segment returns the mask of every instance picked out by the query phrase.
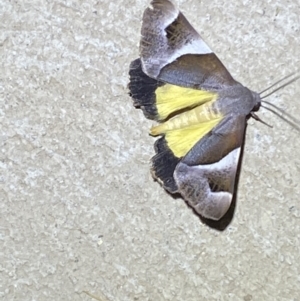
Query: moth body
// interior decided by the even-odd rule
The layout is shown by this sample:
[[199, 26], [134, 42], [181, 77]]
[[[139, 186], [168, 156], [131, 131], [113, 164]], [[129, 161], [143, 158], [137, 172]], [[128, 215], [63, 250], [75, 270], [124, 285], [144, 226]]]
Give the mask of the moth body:
[[201, 126], [201, 123], [220, 118], [222, 116], [216, 105], [212, 103], [216, 100], [214, 98], [211, 102], [203, 104], [202, 106], [198, 106], [192, 109], [183, 112], [176, 115], [165, 122], [159, 125], [152, 128], [150, 132], [154, 136], [163, 134], [169, 131], [181, 129], [193, 126]]

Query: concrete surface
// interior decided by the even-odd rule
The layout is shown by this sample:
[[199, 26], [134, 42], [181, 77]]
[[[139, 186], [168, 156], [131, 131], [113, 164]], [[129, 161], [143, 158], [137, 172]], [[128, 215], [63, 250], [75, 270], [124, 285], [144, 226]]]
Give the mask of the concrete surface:
[[[83, 290], [109, 301], [146, 300], [300, 300], [300, 194], [299, 190], [300, 168], [300, 133], [263, 108], [259, 113], [264, 120], [273, 125], [273, 129], [252, 120], [249, 124], [236, 208], [232, 223], [223, 231], [218, 231], [203, 224], [181, 199], [173, 199], [152, 179], [149, 170], [149, 161], [153, 153], [153, 139], [147, 134], [152, 122], [145, 119], [142, 112], [133, 108], [126, 89], [129, 62], [138, 56], [139, 33], [141, 16], [149, 1], [143, 0], [58, 1], [36, 0], [12, 1], [2, 0], [0, 6], [0, 50], [1, 60], [0, 93], [1, 150], [0, 173], [0, 300], [92, 300]], [[259, 91], [299, 67], [300, 23], [300, 0], [262, 1], [244, 1], [179, 0], [177, 4], [236, 78], [252, 89]], [[298, 117], [300, 113], [300, 83], [298, 82], [270, 96], [270, 101]]]

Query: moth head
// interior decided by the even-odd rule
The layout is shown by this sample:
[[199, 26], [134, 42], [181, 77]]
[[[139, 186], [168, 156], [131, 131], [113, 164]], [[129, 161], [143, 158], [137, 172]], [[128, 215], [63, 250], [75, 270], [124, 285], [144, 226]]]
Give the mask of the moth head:
[[255, 104], [252, 110], [252, 112], [256, 112], [260, 109], [262, 100], [261, 101], [261, 97], [259, 93], [252, 91], [251, 90], [254, 101], [254, 105]]

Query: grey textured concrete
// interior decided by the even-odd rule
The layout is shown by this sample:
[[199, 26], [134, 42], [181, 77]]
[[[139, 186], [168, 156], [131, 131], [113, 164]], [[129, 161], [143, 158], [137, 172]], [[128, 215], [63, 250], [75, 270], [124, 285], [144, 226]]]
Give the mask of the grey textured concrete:
[[[83, 290], [109, 301], [146, 300], [245, 300], [300, 300], [300, 193], [299, 189], [300, 169], [300, 135], [297, 131], [268, 111], [261, 109], [259, 116], [274, 126], [270, 128], [253, 120], [249, 122], [236, 209], [232, 223], [223, 231], [218, 231], [205, 225], [181, 199], [174, 199], [152, 180], [149, 170], [149, 161], [153, 153], [153, 139], [147, 134], [152, 122], [145, 119], [141, 111], [134, 109], [126, 89], [129, 62], [138, 56], [139, 29], [142, 14], [149, 2], [145, 0], [56, 1], [38, 0], [11, 1], [2, 0], [0, 4], [0, 52], [1, 60], [0, 93], [1, 158], [0, 167], [0, 300], [92, 300]], [[299, 67], [300, 29], [300, 0], [260, 1], [241, 0], [235, 1], [181, 0], [176, 3], [234, 76], [248, 87], [259, 91]], [[300, 86], [297, 82], [271, 96], [270, 101], [298, 117], [300, 113]]]

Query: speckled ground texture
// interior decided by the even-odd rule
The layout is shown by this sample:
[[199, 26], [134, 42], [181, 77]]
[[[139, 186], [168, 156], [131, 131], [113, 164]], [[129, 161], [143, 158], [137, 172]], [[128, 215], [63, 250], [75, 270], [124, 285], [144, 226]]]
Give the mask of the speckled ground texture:
[[[55, 1], [14, 1], [2, 0], [0, 6], [0, 53], [1, 59], [0, 92], [1, 159], [0, 166], [0, 300], [93, 300], [84, 290], [105, 301], [155, 300], [241, 300], [245, 301], [258, 300], [300, 300], [300, 193], [299, 189], [300, 169], [300, 133], [268, 111], [261, 109], [258, 115], [274, 127], [270, 128], [253, 120], [249, 121], [237, 201], [233, 219], [224, 231], [217, 230], [202, 222], [180, 198], [171, 198], [151, 177], [149, 169], [155, 139], [148, 135], [148, 129], [154, 123], [145, 119], [141, 111], [133, 108], [127, 89], [129, 63], [138, 56], [138, 44], [142, 13], [149, 3], [145, 0]], [[300, 0], [262, 1], [241, 1], [181, 0], [176, 3], [227, 67], [234, 77], [250, 88], [259, 91], [291, 72], [299, 69], [300, 27]], [[270, 96], [268, 100], [297, 117], [300, 117], [300, 81]]]

